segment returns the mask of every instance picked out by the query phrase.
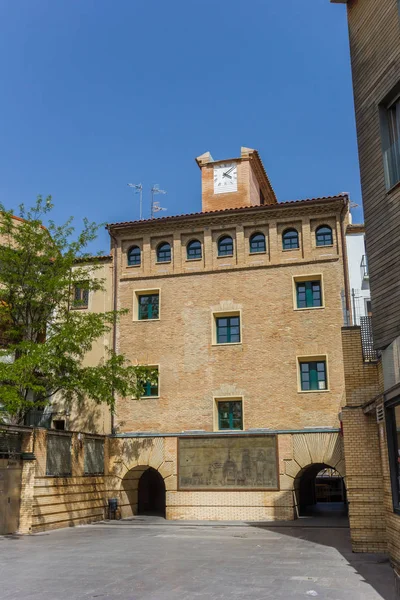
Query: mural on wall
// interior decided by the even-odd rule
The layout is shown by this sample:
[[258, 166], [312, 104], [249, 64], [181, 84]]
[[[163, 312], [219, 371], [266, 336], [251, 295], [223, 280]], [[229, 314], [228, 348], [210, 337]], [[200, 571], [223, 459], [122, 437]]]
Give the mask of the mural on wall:
[[255, 489], [265, 490], [278, 488], [277, 458], [277, 438], [273, 435], [248, 437], [250, 436], [185, 438], [179, 438], [179, 489]]

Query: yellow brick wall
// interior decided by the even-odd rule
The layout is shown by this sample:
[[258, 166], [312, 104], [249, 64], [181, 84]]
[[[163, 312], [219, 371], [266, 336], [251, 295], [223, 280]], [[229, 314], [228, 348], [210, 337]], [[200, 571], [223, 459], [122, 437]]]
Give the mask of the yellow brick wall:
[[[68, 477], [58, 477], [46, 476], [46, 438], [47, 434], [46, 430], [38, 429], [27, 436], [36, 457], [36, 461], [23, 461], [19, 533], [31, 533], [92, 522], [104, 518], [107, 499], [110, 495], [107, 485], [108, 479], [104, 476], [84, 476], [84, 435], [75, 433], [72, 436], [71, 450], [72, 462], [72, 475]], [[106, 439], [105, 454], [105, 462], [107, 462], [107, 443]]]
[[343, 328], [343, 348], [347, 401], [342, 413], [349, 511], [352, 545], [354, 551], [361, 552], [388, 551], [394, 563], [400, 566], [400, 517], [393, 512], [390, 476], [385, 423], [377, 424], [374, 402], [370, 411], [366, 415], [361, 407], [378, 396], [378, 404], [382, 401], [383, 384], [381, 364], [369, 364], [363, 362], [360, 327]]
[[[341, 334], [340, 329], [343, 319], [341, 293], [344, 288], [344, 280], [338, 208], [342, 206], [341, 199], [333, 210], [332, 206], [311, 210], [292, 209], [289, 214], [281, 209], [252, 217], [219, 218], [212, 221], [197, 221], [191, 233], [188, 222], [178, 230], [167, 224], [135, 226], [135, 230], [120, 232], [118, 255], [118, 308], [129, 309], [118, 325], [118, 349], [134, 363], [160, 365], [160, 397], [156, 399], [117, 399], [116, 424], [120, 432], [138, 431], [175, 432], [196, 429], [211, 431], [215, 428], [214, 397], [243, 397], [244, 428], [300, 429], [307, 427], [338, 427], [338, 416], [345, 396]], [[299, 392], [297, 357], [327, 355], [329, 391], [306, 393]], [[213, 312], [233, 311], [241, 312], [242, 344], [228, 346], [213, 346], [212, 327]], [[324, 308], [294, 310], [294, 277], [305, 276], [321, 276], [323, 281]], [[160, 291], [160, 321], [137, 321], [133, 312], [135, 292], [144, 289]], [[281, 235], [284, 229], [294, 224], [299, 228], [300, 250], [283, 251]], [[315, 228], [321, 223], [330, 223], [334, 233], [333, 247], [315, 247]], [[267, 253], [250, 256], [248, 242], [251, 233], [260, 229], [267, 234]], [[231, 234], [235, 242], [234, 257], [218, 258], [216, 249], [218, 237], [223, 232]], [[203, 242], [203, 260], [193, 263], [186, 261], [185, 242], [196, 236]], [[173, 241], [173, 258], [170, 264], [156, 264], [155, 249], [161, 239]], [[134, 242], [142, 247], [142, 265], [136, 268], [126, 267], [126, 251]]]

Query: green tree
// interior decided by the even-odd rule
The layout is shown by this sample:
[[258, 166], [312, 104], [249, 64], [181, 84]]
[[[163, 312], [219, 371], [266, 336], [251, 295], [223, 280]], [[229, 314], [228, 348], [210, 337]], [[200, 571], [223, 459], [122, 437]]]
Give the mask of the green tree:
[[[34, 206], [27, 210], [23, 204], [19, 208], [19, 219], [15, 219], [13, 213], [0, 204], [0, 333], [0, 403], [4, 418], [20, 424], [31, 409], [44, 409], [56, 395], [69, 403], [89, 398], [99, 403], [106, 402], [113, 409], [116, 396], [143, 396], [146, 380], [155, 383], [156, 373], [148, 368], [130, 364], [125, 357], [110, 350], [106, 359], [96, 365], [84, 366], [83, 359], [94, 343], [113, 327], [123, 311], [98, 313], [76, 310], [75, 289], [80, 286], [89, 292], [104, 289], [104, 281], [96, 276], [96, 261], [87, 262], [90, 257], [87, 251], [88, 246], [97, 236], [99, 226], [85, 219], [80, 233], [75, 232], [72, 218], [62, 225], [56, 225], [49, 217], [53, 204], [50, 197], [44, 199], [39, 196]], [[43, 219], [47, 220], [47, 228], [43, 224]]]

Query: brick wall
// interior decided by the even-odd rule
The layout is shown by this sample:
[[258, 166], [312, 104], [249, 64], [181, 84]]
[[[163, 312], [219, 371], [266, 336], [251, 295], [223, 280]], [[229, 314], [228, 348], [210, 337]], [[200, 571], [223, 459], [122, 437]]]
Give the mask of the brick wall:
[[[349, 512], [352, 544], [354, 551], [361, 552], [388, 551], [395, 565], [400, 565], [400, 519], [393, 511], [386, 433], [384, 422], [377, 424], [374, 397], [382, 398], [383, 382], [381, 364], [364, 363], [362, 353], [360, 327], [355, 327], [343, 328], [343, 354], [345, 370], [346, 396], [346, 405], [342, 412]], [[371, 408], [369, 413], [364, 405], [371, 401]]]
[[[47, 457], [46, 444], [47, 431], [42, 429], [36, 429], [26, 436], [36, 457], [36, 461], [23, 461], [19, 533], [31, 533], [92, 522], [104, 518], [106, 502], [109, 495], [107, 488], [107, 480], [105, 476], [84, 476], [84, 434], [73, 433], [71, 436], [72, 474], [68, 477], [54, 477], [46, 475], [46, 461]], [[107, 439], [105, 449], [105, 462], [107, 465]]]
[[[344, 383], [341, 328], [343, 318], [341, 292], [345, 288], [340, 236], [339, 209], [343, 207], [342, 199], [334, 206], [292, 210], [289, 214], [278, 208], [276, 214], [260, 214], [251, 218], [240, 216], [196, 220], [192, 225], [188, 222], [175, 229], [170, 223], [135, 224], [134, 231], [123, 230], [119, 237], [118, 258], [118, 307], [128, 310], [118, 324], [118, 349], [134, 363], [159, 365], [160, 381], [159, 397], [137, 400], [130, 398], [118, 399], [116, 421], [119, 432], [145, 431], [168, 432], [197, 429], [215, 430], [215, 397], [243, 397], [244, 428], [297, 429], [307, 427], [338, 427], [338, 417], [344, 398]], [[298, 357], [312, 357], [327, 355], [329, 390], [309, 393], [299, 392]], [[215, 312], [236, 311], [241, 313], [242, 343], [230, 346], [213, 345], [212, 321]], [[294, 292], [296, 276], [322, 277], [324, 306], [316, 309], [296, 310]], [[160, 290], [160, 320], [138, 321], [135, 312], [136, 292], [146, 290]], [[301, 241], [299, 250], [283, 251], [281, 235], [285, 228], [296, 225]], [[333, 231], [333, 247], [315, 247], [315, 229], [322, 223], [331, 224]], [[249, 254], [249, 239], [252, 232], [262, 230], [267, 237], [267, 252], [259, 254]], [[234, 240], [234, 257], [217, 257], [217, 240], [222, 233], [231, 234]], [[170, 240], [173, 245], [172, 263], [157, 264], [155, 253], [158, 241]], [[195, 237], [203, 243], [203, 258], [195, 263], [186, 260], [186, 242]], [[142, 248], [142, 264], [138, 267], [127, 267], [126, 252], [134, 242]]]

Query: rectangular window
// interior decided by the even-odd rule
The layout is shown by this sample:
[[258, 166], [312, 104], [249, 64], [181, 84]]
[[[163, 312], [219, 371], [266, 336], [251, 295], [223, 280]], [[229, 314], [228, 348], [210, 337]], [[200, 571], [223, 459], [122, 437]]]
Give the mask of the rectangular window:
[[234, 316], [220, 317], [216, 317], [216, 338], [217, 344], [236, 343], [240, 343], [240, 318], [239, 314]]
[[73, 308], [88, 308], [89, 292], [88, 283], [82, 282], [74, 287], [73, 294]]
[[322, 307], [322, 298], [321, 283], [320, 279], [315, 281], [300, 281], [296, 282], [296, 288], [297, 308]]
[[156, 375], [156, 381], [152, 383], [149, 379], [145, 378], [140, 382], [142, 386], [142, 392], [141, 397], [158, 397], [159, 393], [159, 374], [157, 366], [148, 366], [149, 376], [151, 372]]
[[233, 401], [217, 401], [218, 413], [218, 430], [243, 430], [242, 400], [235, 400]]
[[304, 391], [323, 390], [327, 389], [327, 382], [326, 363], [325, 359], [320, 361], [300, 362], [300, 370], [301, 390]]
[[150, 294], [142, 294], [138, 295], [138, 319], [141, 320], [159, 319], [159, 293], [152, 293]]
[[388, 443], [390, 464], [392, 488], [393, 503], [394, 511], [400, 514], [400, 403], [397, 399], [397, 404], [388, 408], [386, 414]]
[[381, 113], [382, 117], [383, 150], [386, 185], [388, 190], [400, 181], [400, 97], [397, 97], [392, 103], [383, 108]]

